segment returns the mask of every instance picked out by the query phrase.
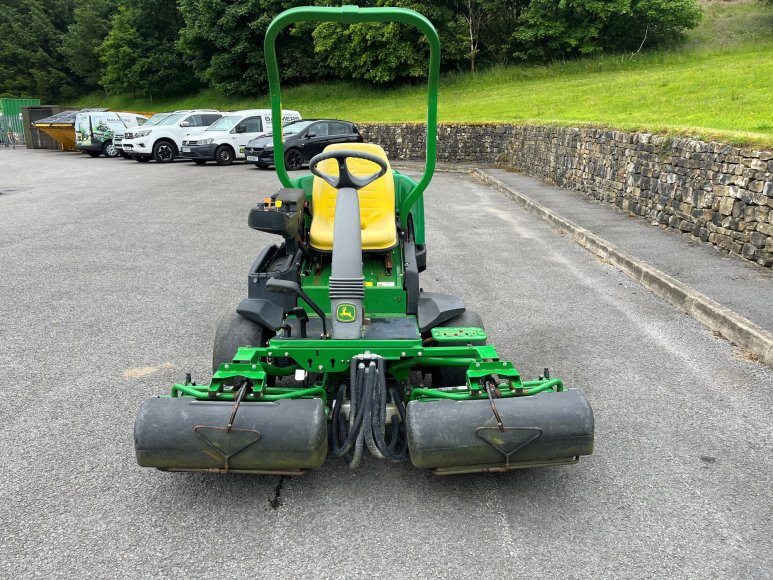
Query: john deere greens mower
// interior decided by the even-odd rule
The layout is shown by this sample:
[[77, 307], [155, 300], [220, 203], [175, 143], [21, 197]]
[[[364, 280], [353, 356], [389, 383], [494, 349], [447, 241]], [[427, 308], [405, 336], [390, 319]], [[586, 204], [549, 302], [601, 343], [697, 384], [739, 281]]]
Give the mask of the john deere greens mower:
[[582, 393], [545, 374], [536, 380], [523, 380], [518, 371], [488, 344], [481, 318], [466, 308], [460, 297], [421, 291], [419, 277], [427, 262], [423, 194], [434, 172], [440, 47], [436, 30], [424, 16], [405, 8], [298, 7], [281, 13], [268, 28], [265, 45], [274, 127], [281, 126], [281, 101], [275, 43], [278, 34], [290, 24], [306, 21], [363, 22], [397, 22], [416, 26], [425, 35], [430, 47], [426, 166], [419, 183], [392, 169], [383, 149], [374, 143], [331, 145], [310, 161], [311, 174], [290, 180], [284, 166], [282, 131], [273, 134], [275, 166], [283, 188], [249, 211], [249, 227], [283, 237], [283, 242], [264, 248], [249, 269], [247, 298], [222, 318], [215, 337], [212, 380], [207, 386], [194, 383], [189, 376], [168, 395], [145, 400], [135, 423], [135, 445], [138, 464], [165, 470], [297, 474], [322, 465], [330, 453], [356, 468], [366, 449], [377, 458], [397, 461], [409, 458], [415, 467], [432, 469], [439, 474], [506, 471], [511, 469], [577, 462], [580, 456], [592, 453], [594, 428], [592, 409]]

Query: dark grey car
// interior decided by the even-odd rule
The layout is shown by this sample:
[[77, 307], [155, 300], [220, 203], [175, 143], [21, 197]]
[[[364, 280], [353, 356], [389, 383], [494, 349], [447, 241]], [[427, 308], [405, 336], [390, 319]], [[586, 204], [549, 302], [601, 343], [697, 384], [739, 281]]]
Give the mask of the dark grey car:
[[[283, 127], [284, 143], [284, 158], [286, 170], [294, 170], [299, 169], [313, 157], [324, 150], [327, 145], [334, 143], [363, 142], [363, 137], [356, 126], [350, 122], [332, 119], [309, 119], [289, 123]], [[248, 143], [245, 149], [246, 160], [253, 163], [258, 167], [264, 168], [274, 164], [273, 135], [269, 134], [254, 139]]]

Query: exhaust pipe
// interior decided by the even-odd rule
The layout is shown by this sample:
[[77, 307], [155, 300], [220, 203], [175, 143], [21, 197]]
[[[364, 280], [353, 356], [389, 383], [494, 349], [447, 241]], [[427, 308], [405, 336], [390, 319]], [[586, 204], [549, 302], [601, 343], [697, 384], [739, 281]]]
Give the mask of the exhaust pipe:
[[490, 400], [459, 401], [449, 400], [427, 401], [412, 401], [408, 404], [406, 427], [411, 461], [417, 468], [434, 469], [436, 474], [445, 475], [479, 472], [502, 472], [514, 469], [578, 462], [580, 456], [592, 454], [594, 441], [594, 418], [589, 402], [579, 390], [571, 389], [567, 391], [493, 400], [500, 420], [495, 417]]
[[234, 402], [202, 401], [189, 397], [159, 398], [146, 399], [139, 410], [134, 429], [136, 457], [139, 465], [169, 471], [207, 471], [223, 473], [232, 472], [284, 474], [301, 474], [302, 470], [322, 466], [327, 456], [327, 424], [324, 401], [320, 399], [290, 399], [273, 402], [241, 402], [230, 429], [228, 425], [234, 406]]

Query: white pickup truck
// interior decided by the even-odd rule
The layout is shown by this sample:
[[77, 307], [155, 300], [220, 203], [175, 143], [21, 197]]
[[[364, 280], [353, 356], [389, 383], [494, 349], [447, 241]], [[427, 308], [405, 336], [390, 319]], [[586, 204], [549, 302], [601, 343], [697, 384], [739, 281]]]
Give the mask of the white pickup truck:
[[[201, 132], [186, 136], [182, 143], [181, 156], [192, 160], [197, 164], [202, 165], [209, 161], [214, 161], [219, 165], [229, 165], [236, 159], [245, 159], [245, 148], [249, 141], [271, 131], [272, 123], [271, 109], [254, 109], [237, 111], [226, 115]], [[299, 112], [291, 110], [282, 110], [282, 124], [302, 119]]]
[[160, 163], [168, 163], [174, 161], [181, 149], [183, 138], [188, 134], [202, 131], [214, 122], [218, 121], [225, 114], [211, 109], [198, 109], [196, 110], [179, 110], [170, 114], [151, 127], [141, 127], [135, 130], [126, 132], [121, 144], [124, 152], [129, 155], [137, 161], [146, 162], [152, 159]]

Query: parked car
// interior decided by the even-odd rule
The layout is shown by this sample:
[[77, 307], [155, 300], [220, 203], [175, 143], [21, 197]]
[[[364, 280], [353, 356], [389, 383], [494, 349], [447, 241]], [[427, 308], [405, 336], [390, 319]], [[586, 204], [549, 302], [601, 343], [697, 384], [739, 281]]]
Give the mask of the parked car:
[[[271, 111], [267, 109], [237, 111], [225, 116], [199, 134], [186, 137], [182, 144], [181, 155], [186, 158], [192, 159], [197, 164], [202, 165], [209, 161], [214, 161], [219, 165], [229, 165], [236, 159], [244, 159], [247, 143], [253, 139], [271, 131]], [[282, 110], [282, 123], [300, 120], [302, 116], [296, 111]]]
[[173, 161], [179, 154], [184, 137], [188, 134], [198, 131], [202, 131], [222, 117], [224, 113], [211, 109], [198, 109], [196, 110], [181, 110], [175, 111], [160, 121], [154, 126], [141, 129], [133, 133], [131, 138], [125, 136], [122, 145], [124, 150], [137, 161], [146, 162], [152, 159], [159, 163], [168, 163]]
[[[286, 169], [291, 170], [301, 169], [315, 155], [322, 152], [327, 145], [334, 143], [363, 142], [363, 137], [356, 126], [350, 122], [332, 119], [313, 119], [289, 123], [283, 127], [284, 159]], [[245, 149], [246, 158], [248, 162], [252, 162], [258, 167], [264, 168], [274, 164], [273, 136], [270, 134], [251, 140]]]
[[139, 126], [147, 122], [147, 117], [133, 113], [123, 112], [100, 111], [77, 113], [75, 120], [75, 126], [76, 148], [94, 157], [98, 157], [103, 154], [107, 157], [116, 157], [120, 154], [113, 144], [113, 135], [116, 130]]
[[[113, 135], [113, 145], [122, 157], [128, 159], [132, 157], [129, 154], [123, 150], [123, 141], [127, 134], [131, 136], [134, 134], [135, 130], [132, 128], [117, 128]], [[170, 112], [155, 113], [143, 124], [141, 126], [146, 128], [158, 124], [163, 119], [170, 115]]]

